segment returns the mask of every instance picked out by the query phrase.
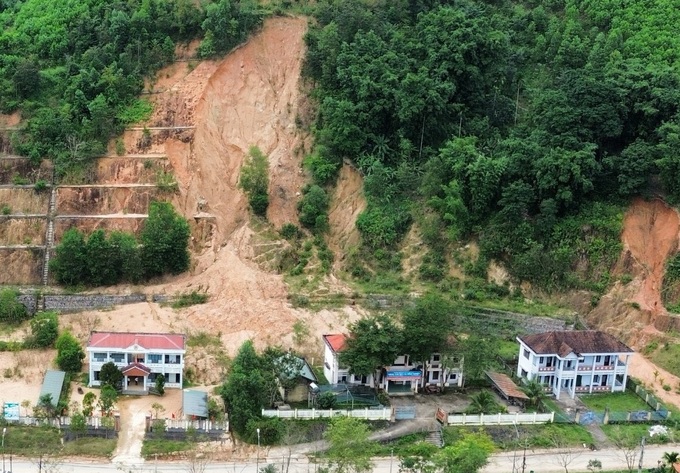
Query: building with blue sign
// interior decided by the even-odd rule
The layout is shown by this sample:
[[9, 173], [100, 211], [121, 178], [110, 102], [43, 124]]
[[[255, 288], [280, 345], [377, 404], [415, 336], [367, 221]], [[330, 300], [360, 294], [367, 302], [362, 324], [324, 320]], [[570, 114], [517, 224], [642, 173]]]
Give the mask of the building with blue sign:
[[324, 353], [324, 374], [330, 384], [339, 384], [360, 385], [384, 389], [388, 395], [409, 395], [424, 390], [441, 389], [447, 387], [461, 387], [463, 383], [463, 364], [462, 360], [445, 359], [440, 353], [433, 353], [425, 366], [415, 360], [411, 360], [409, 355], [402, 355], [396, 358], [392, 365], [384, 367], [376, 380], [373, 375], [364, 376], [351, 374], [348, 367], [341, 366], [339, 359], [340, 352], [344, 349], [347, 336], [343, 334], [329, 334], [323, 336], [325, 348]]

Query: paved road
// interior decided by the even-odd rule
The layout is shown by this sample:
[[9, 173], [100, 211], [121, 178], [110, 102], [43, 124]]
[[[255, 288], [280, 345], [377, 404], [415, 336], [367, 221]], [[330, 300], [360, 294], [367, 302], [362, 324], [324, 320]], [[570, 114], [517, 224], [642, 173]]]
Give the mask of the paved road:
[[[180, 462], [146, 462], [133, 466], [123, 466], [119, 464], [87, 462], [64, 462], [50, 469], [48, 473], [110, 473], [123, 471], [133, 473], [169, 473], [190, 471], [190, 465]], [[576, 451], [573, 462], [568, 465], [568, 470], [573, 473], [586, 472], [589, 459], [601, 460], [604, 471], [615, 469], [626, 469], [626, 463], [622, 454], [616, 449], [606, 449], [593, 452], [587, 449]], [[553, 451], [545, 451], [527, 452], [525, 473], [532, 471], [536, 473], [560, 473], [566, 471], [559, 463], [560, 455]], [[489, 464], [482, 472], [487, 473], [513, 473], [513, 461], [520, 468], [523, 452], [517, 452], [516, 458], [513, 451], [493, 455]], [[255, 458], [246, 461], [211, 463], [205, 467], [205, 472], [248, 473], [257, 473]], [[664, 452], [680, 450], [679, 445], [666, 445], [664, 446], [648, 446], [645, 451], [644, 460], [644, 468], [655, 467]], [[292, 458], [289, 473], [309, 473], [317, 471], [316, 465], [308, 461], [306, 457], [301, 456]], [[379, 458], [374, 461], [373, 473], [398, 473], [398, 461], [387, 458]], [[12, 473], [38, 473], [38, 468], [36, 463], [23, 460], [14, 460]], [[260, 468], [266, 463], [272, 463], [280, 466], [282, 458], [267, 457], [259, 460]], [[9, 471], [9, 463], [6, 457], [6, 470]]]

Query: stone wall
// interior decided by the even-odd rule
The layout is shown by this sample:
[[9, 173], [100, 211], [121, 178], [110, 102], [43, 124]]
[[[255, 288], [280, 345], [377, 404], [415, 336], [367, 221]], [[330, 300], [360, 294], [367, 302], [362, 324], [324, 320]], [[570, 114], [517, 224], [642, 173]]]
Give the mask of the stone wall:
[[84, 310], [93, 310], [112, 307], [118, 305], [145, 302], [148, 297], [144, 294], [117, 295], [95, 294], [89, 294], [85, 295], [80, 294], [76, 295], [44, 295], [44, 304], [45, 310], [55, 310], [61, 312], [74, 312]]

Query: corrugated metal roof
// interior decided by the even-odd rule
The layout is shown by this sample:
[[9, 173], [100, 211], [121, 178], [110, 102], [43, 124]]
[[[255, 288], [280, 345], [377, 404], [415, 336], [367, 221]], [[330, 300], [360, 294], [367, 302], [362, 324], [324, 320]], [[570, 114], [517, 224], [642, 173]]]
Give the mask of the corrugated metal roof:
[[111, 332], [102, 332], [92, 331], [90, 337], [88, 344], [88, 348], [117, 348], [122, 349], [127, 348], [136, 344], [146, 349], [185, 350], [185, 336], [182, 334], [158, 333]]
[[184, 389], [183, 392], [183, 410], [184, 416], [189, 418], [193, 416], [196, 417], [208, 418], [208, 409], [207, 405], [208, 397], [207, 393], [202, 391]]
[[514, 383], [510, 377], [504, 374], [495, 372], [485, 372], [492, 382], [502, 394], [506, 398], [513, 398], [525, 400], [529, 400], [529, 397]]
[[59, 401], [66, 372], [54, 370], [48, 370], [45, 375], [39, 398], [47, 394], [51, 395], [52, 404], [56, 406]]

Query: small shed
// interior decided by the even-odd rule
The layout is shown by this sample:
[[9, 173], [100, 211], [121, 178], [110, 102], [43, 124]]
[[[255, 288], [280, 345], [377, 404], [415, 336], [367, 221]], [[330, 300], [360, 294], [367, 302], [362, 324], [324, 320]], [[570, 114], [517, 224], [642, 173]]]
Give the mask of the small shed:
[[502, 373], [492, 372], [484, 372], [490, 380], [494, 388], [501, 396], [512, 404], [524, 405], [525, 402], [529, 400], [529, 398], [514, 382], [510, 377]]
[[56, 370], [48, 370], [45, 374], [44, 380], [41, 389], [39, 399], [46, 395], [51, 395], [52, 405], [56, 406], [59, 402], [65, 377], [65, 372]]
[[208, 410], [208, 397], [207, 393], [202, 391], [185, 389], [183, 392], [183, 402], [182, 407], [185, 418], [190, 419], [206, 419], [209, 417]]
[[292, 354], [287, 354], [277, 360], [276, 364], [280, 369], [279, 378], [279, 382], [284, 378], [286, 381], [286, 388], [279, 384], [279, 391], [284, 402], [299, 402], [308, 400], [310, 385], [319, 382], [317, 378], [308, 362], [304, 358], [296, 356]]

